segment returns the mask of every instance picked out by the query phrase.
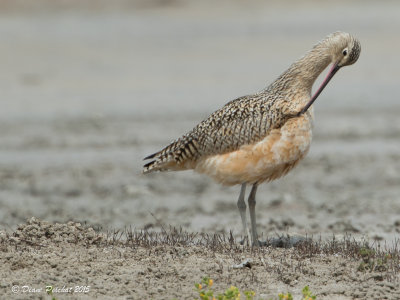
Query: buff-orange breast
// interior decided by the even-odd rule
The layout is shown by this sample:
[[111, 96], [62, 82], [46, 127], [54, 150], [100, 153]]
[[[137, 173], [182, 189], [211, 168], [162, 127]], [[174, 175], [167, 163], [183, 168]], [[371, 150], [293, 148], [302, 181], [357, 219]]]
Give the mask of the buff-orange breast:
[[204, 158], [197, 162], [195, 169], [198, 172], [206, 174], [222, 184], [229, 185], [240, 184], [244, 182], [251, 183], [259, 183], [276, 179], [284, 175], [291, 169], [305, 156], [309, 149], [312, 138], [312, 125], [313, 119], [310, 111], [299, 117], [290, 119], [280, 128], [271, 130], [267, 136], [257, 143], [242, 146], [238, 150], [224, 154], [214, 155]]

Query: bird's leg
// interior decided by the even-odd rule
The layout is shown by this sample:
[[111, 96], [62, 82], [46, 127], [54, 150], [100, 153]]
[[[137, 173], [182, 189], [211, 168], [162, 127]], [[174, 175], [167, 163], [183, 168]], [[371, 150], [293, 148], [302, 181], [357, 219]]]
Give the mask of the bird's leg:
[[258, 236], [256, 226], [256, 217], [255, 212], [256, 200], [255, 198], [258, 186], [256, 182], [253, 186], [248, 199], [249, 208], [251, 224], [251, 229], [252, 237], [251, 242], [252, 240], [252, 246], [259, 246]]
[[244, 237], [247, 236], [248, 238], [248, 243], [251, 243], [251, 238], [249, 230], [247, 226], [246, 211], [246, 205], [244, 199], [246, 188], [246, 183], [243, 183], [241, 187], [240, 193], [237, 204], [241, 218], [242, 223], [243, 227], [243, 231]]

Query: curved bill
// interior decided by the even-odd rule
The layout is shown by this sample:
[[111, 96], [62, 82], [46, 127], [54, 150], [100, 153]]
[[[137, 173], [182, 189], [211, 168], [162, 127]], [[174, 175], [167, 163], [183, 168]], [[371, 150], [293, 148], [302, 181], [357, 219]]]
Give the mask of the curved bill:
[[335, 74], [340, 68], [340, 66], [338, 66], [338, 63], [336, 63], [332, 65], [332, 66], [326, 77], [319, 88], [316, 92], [312, 97], [305, 107], [298, 113], [298, 117], [299, 116], [306, 112], [313, 103], [317, 98], [325, 87]]

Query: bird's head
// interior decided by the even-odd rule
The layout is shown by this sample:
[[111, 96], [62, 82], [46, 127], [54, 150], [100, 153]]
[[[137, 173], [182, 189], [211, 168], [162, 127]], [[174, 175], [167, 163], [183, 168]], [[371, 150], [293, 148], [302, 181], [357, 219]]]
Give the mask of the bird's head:
[[342, 32], [335, 32], [327, 37], [326, 39], [328, 47], [330, 47], [331, 51], [332, 63], [338, 68], [354, 64], [358, 60], [361, 50], [361, 46], [358, 40], [348, 33]]
[[319, 88], [315, 93], [310, 100], [306, 105], [298, 114], [299, 115], [305, 113], [308, 109], [314, 102], [325, 87], [332, 78], [341, 67], [351, 65], [355, 63], [358, 59], [361, 51], [361, 46], [358, 40], [348, 33], [342, 32], [336, 32], [329, 35], [319, 44], [324, 51], [326, 51], [331, 58], [332, 66], [329, 71], [326, 77]]

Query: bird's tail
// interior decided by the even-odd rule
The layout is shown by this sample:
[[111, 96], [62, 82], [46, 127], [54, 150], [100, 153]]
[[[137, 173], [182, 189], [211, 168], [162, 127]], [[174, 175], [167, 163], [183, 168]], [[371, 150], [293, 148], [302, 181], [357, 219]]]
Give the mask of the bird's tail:
[[191, 138], [189, 140], [185, 137], [176, 140], [161, 150], [148, 156], [143, 159], [146, 160], [152, 160], [143, 166], [143, 175], [155, 171], [162, 171], [173, 170], [175, 171], [191, 169], [195, 167], [196, 160], [198, 153], [197, 147], [195, 142]]
[[150, 162], [146, 163], [143, 167], [142, 173], [145, 174], [150, 173], [154, 171], [164, 171], [172, 169], [176, 169], [173, 167], [176, 166], [177, 162], [175, 158], [174, 151], [172, 151], [175, 143], [173, 143], [163, 149], [144, 158], [144, 160], [151, 160]]

